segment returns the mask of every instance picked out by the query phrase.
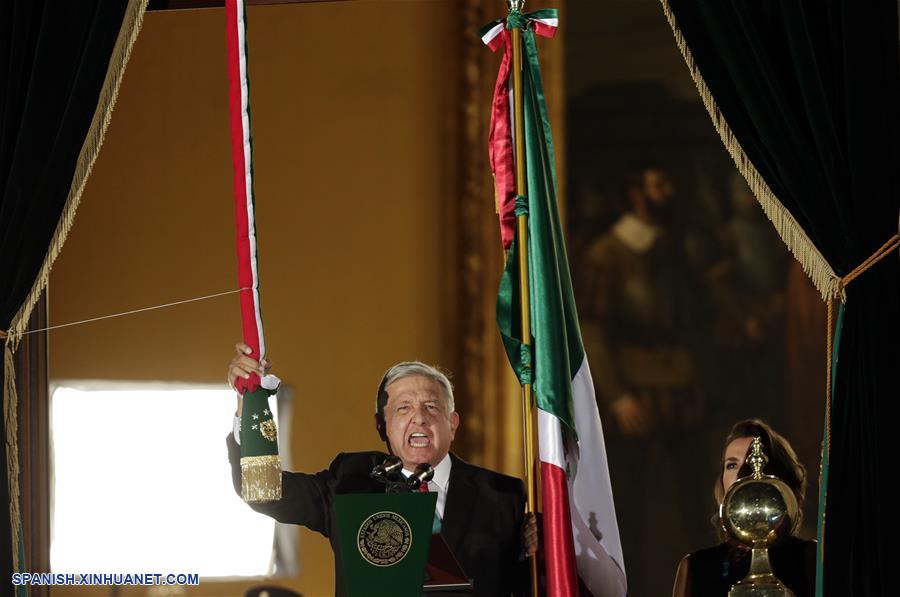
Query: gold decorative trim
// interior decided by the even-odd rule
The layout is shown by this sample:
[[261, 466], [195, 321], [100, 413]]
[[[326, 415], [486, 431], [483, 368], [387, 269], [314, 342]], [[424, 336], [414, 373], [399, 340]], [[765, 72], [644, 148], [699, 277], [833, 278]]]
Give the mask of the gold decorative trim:
[[665, 15], [674, 35], [676, 43], [682, 54], [702, 100], [726, 149], [783, 241], [802, 267], [826, 302], [842, 294], [839, 277], [812, 242], [805, 231], [774, 194], [745, 153], [718, 107], [694, 60], [667, 0], [660, 0]]
[[277, 431], [275, 423], [271, 418], [267, 420], [263, 421], [259, 424], [259, 430], [261, 435], [267, 440], [271, 442], [275, 442], [277, 438]]
[[123, 75], [135, 41], [140, 31], [146, 6], [148, 0], [129, 0], [118, 36], [110, 58], [108, 68], [91, 124], [80, 152], [66, 202], [43, 263], [28, 296], [13, 319], [6, 339], [4, 352], [5, 382], [3, 403], [6, 431], [8, 481], [9, 487], [13, 570], [19, 570], [18, 551], [18, 539], [21, 528], [18, 479], [19, 473], [17, 434], [17, 396], [15, 386], [15, 370], [12, 357], [27, 326], [32, 311], [47, 284], [51, 268], [61, 249], [71, 228], [85, 186], [103, 142], [117, 97]]
[[276, 454], [271, 455], [251, 456], [242, 456], [240, 460], [242, 468], [246, 466], [263, 465], [269, 465], [275, 463], [280, 463], [280, 457]]
[[246, 502], [254, 503], [259, 502], [267, 502], [280, 500], [282, 496], [282, 469], [279, 455], [265, 455], [263, 456], [249, 456], [241, 458], [242, 483], [241, 490], [242, 498]]
[[496, 418], [496, 398], [492, 357], [497, 347], [492, 343], [490, 309], [486, 288], [491, 287], [492, 273], [501, 271], [502, 261], [492, 200], [493, 192], [486, 150], [489, 130], [490, 86], [485, 83], [491, 78], [488, 64], [496, 61], [477, 35], [481, 26], [502, 13], [502, 6], [488, 7], [486, 0], [464, 0], [458, 8], [458, 35], [455, 42], [458, 46], [458, 98], [453, 116], [458, 122], [458, 146], [456, 155], [459, 166], [457, 187], [460, 200], [447, 203], [447, 220], [456, 223], [451, 229], [452, 241], [455, 284], [445, 295], [454, 299], [448, 320], [454, 322], [452, 332], [445, 330], [445, 336], [455, 341], [453, 368], [456, 372], [457, 409], [466, 414], [466, 433], [457, 437], [455, 447], [470, 460], [495, 469], [497, 463], [489, 443]]

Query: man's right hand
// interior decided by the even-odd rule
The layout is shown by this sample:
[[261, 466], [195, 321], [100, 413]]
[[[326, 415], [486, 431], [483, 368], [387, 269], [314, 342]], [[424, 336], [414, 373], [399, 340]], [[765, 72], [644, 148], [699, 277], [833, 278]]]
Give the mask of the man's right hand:
[[631, 394], [624, 394], [611, 403], [610, 408], [620, 430], [625, 436], [636, 437], [641, 437], [647, 435], [650, 430], [651, 424], [647, 410], [636, 397]]
[[[235, 345], [236, 355], [231, 361], [229, 365], [227, 377], [229, 386], [236, 391], [235, 384], [236, 379], [240, 377], [245, 379], [249, 378], [251, 373], [255, 373], [261, 377], [265, 376], [266, 372], [271, 368], [271, 362], [265, 359], [260, 362], [248, 356], [252, 351], [251, 347], [242, 342]], [[238, 394], [238, 400], [236, 416], [240, 416], [242, 403], [241, 396]]]

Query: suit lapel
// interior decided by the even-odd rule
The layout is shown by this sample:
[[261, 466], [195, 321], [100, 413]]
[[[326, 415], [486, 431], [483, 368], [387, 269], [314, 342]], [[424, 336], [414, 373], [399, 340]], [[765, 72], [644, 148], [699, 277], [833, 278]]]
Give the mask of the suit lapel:
[[447, 498], [442, 525], [442, 534], [450, 547], [456, 555], [459, 552], [465, 538], [465, 531], [471, 523], [470, 515], [478, 496], [478, 488], [472, 477], [472, 467], [451, 453], [452, 465]]

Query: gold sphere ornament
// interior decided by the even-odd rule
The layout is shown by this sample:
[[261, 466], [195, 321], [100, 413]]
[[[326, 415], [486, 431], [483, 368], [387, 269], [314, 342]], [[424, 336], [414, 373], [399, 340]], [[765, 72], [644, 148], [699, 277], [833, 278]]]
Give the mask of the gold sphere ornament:
[[745, 578], [732, 586], [728, 597], [794, 597], [794, 593], [777, 578], [772, 570], [767, 550], [794, 533], [799, 523], [799, 506], [794, 493], [786, 483], [777, 477], [763, 474], [763, 469], [768, 460], [763, 450], [761, 438], [755, 437], [752, 442], [748, 460], [753, 472], [734, 483], [728, 491], [720, 507], [720, 519], [727, 534], [735, 540], [751, 548], [751, 563], [749, 571]]

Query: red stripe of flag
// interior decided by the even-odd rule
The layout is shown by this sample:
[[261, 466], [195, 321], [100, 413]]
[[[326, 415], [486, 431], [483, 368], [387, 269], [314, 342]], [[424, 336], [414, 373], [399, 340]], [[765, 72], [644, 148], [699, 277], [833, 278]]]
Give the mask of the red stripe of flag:
[[574, 549], [571, 515], [569, 508], [568, 486], [565, 471], [557, 466], [547, 462], [540, 462], [542, 498], [544, 539], [543, 547], [546, 566], [547, 597], [572, 597], [579, 594], [579, 584]]

